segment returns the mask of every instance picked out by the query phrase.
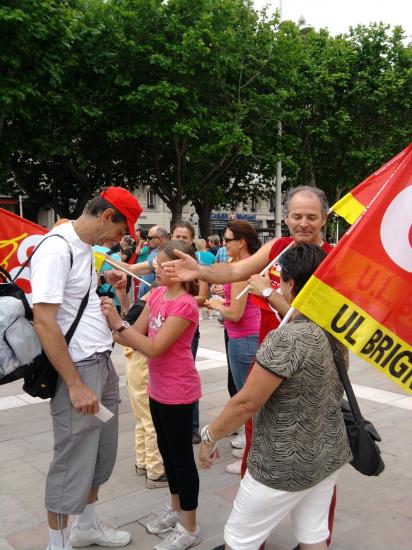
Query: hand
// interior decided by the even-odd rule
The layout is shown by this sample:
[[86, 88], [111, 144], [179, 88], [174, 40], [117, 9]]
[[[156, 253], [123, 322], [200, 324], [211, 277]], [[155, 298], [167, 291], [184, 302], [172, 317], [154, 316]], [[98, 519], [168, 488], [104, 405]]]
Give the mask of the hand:
[[112, 299], [108, 297], [101, 297], [101, 309], [103, 313], [106, 317], [109, 324], [112, 329], [118, 328], [122, 324], [122, 320], [118, 313], [116, 308]]
[[116, 269], [106, 270], [105, 274], [106, 280], [111, 286], [117, 290], [122, 290], [126, 288], [127, 280], [126, 273]]
[[262, 296], [262, 291], [266, 288], [270, 288], [271, 286], [270, 281], [265, 277], [258, 274], [256, 274], [251, 276], [248, 282], [249, 282], [250, 288], [249, 292], [258, 296]]
[[210, 289], [210, 293], [213, 294], [223, 297], [224, 297], [224, 292], [223, 285], [219, 284], [212, 284]]
[[99, 404], [98, 400], [96, 396], [80, 378], [79, 380], [69, 386], [68, 387], [69, 397], [74, 409], [78, 412], [84, 414], [95, 414], [99, 409]]
[[200, 468], [207, 469], [211, 467], [215, 459], [221, 457], [218, 449], [211, 446], [203, 442], [201, 442], [198, 455], [199, 463]]
[[220, 300], [216, 300], [210, 299], [212, 300], [205, 300], [204, 305], [206, 307], [213, 310], [220, 311], [222, 306], [222, 302]]
[[174, 250], [175, 254], [180, 258], [177, 260], [172, 260], [162, 263], [162, 267], [173, 281], [189, 281], [201, 278], [200, 277], [200, 270], [199, 265], [195, 259], [188, 255], [178, 250]]

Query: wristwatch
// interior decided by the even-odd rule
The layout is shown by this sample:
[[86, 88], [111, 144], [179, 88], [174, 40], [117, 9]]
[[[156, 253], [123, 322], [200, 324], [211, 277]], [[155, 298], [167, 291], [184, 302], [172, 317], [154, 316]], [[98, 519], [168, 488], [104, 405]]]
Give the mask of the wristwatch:
[[271, 295], [274, 291], [274, 288], [272, 287], [267, 287], [262, 290], [262, 296], [267, 300]]
[[128, 321], [123, 320], [122, 324], [119, 328], [115, 330], [116, 333], [120, 333], [129, 328], [130, 328], [131, 325], [130, 324]]

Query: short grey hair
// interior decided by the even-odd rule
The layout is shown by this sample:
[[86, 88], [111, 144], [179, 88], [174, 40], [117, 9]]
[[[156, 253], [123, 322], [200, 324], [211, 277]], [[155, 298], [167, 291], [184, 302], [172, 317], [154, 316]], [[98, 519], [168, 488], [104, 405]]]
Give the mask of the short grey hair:
[[301, 192], [309, 193], [315, 196], [319, 199], [321, 210], [322, 215], [328, 215], [329, 211], [329, 206], [327, 198], [323, 190], [320, 189], [320, 188], [307, 185], [302, 185], [295, 187], [288, 190], [284, 198], [284, 213], [286, 217], [290, 211], [290, 203], [294, 195]]
[[156, 232], [159, 237], [167, 238], [169, 235], [169, 231], [163, 227], [157, 226], [157, 228]]

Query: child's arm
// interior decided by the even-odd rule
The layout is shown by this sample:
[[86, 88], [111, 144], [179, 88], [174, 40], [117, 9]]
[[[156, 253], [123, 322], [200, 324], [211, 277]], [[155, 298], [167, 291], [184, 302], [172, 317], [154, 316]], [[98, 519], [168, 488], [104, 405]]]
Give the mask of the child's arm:
[[237, 322], [242, 318], [248, 297], [248, 293], [244, 294], [238, 301], [235, 297], [247, 286], [248, 282], [231, 283], [231, 300], [229, 305], [225, 305], [220, 301], [215, 299], [213, 300], [206, 300], [205, 306], [209, 308], [220, 312], [226, 320]]
[[129, 346], [149, 357], [156, 357], [166, 352], [169, 347], [175, 343], [189, 326], [191, 321], [181, 317], [169, 316], [165, 323], [153, 339], [150, 339], [142, 334], [140, 334], [131, 328], [126, 330], [121, 333], [122, 339]]
[[[115, 334], [115, 340], [120, 344], [131, 347], [149, 357], [156, 357], [166, 351], [181, 336], [191, 323], [191, 321], [181, 317], [172, 316], [168, 317], [165, 323], [154, 338], [150, 340], [146, 335], [148, 326], [150, 309], [147, 304], [134, 325], [120, 333]], [[108, 298], [104, 298], [101, 305], [103, 313], [107, 316], [110, 326], [115, 330], [121, 327], [123, 321], [117, 312], [112, 300]]]

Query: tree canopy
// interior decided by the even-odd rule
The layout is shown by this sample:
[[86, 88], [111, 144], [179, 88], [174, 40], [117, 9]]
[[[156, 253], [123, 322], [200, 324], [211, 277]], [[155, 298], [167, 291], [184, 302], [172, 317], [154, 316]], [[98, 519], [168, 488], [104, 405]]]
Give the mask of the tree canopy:
[[[199, 213], [202, 233], [207, 233], [210, 211], [219, 206], [234, 206], [254, 197], [272, 195], [276, 162], [281, 159], [287, 184], [310, 183], [323, 187], [333, 201], [406, 146], [411, 136], [412, 47], [399, 27], [391, 30], [384, 24], [353, 28], [346, 35], [333, 37], [325, 30], [302, 33], [296, 25], [254, 10], [251, 0], [42, 0], [38, 2], [5, 0], [0, 8], [0, 191], [25, 193], [33, 210], [42, 205], [52, 205], [61, 216], [78, 216], [88, 198], [102, 185], [117, 184], [132, 188], [148, 184], [171, 208], [173, 221], [180, 217], [184, 205], [191, 201]], [[281, 139], [277, 131], [278, 120], [284, 125]]]

